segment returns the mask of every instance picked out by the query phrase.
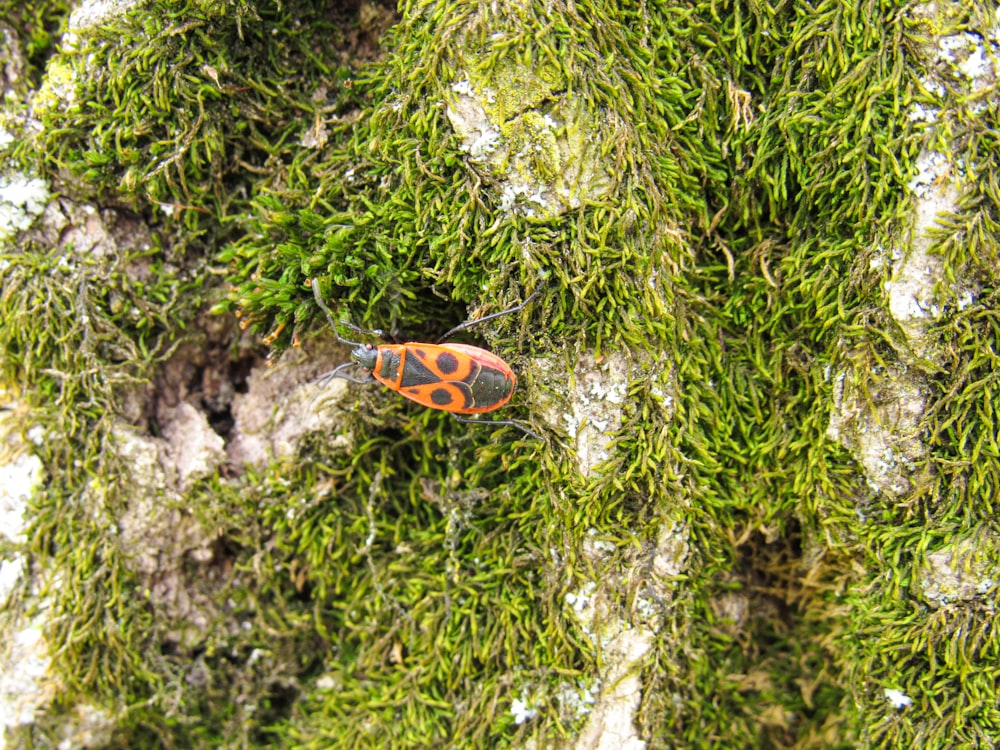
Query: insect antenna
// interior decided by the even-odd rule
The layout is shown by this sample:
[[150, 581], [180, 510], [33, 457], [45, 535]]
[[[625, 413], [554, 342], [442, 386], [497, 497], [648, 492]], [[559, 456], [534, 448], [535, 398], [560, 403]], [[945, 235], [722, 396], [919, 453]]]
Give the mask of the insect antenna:
[[347, 375], [341, 372], [356, 365], [352, 362], [348, 362], [338, 366], [334, 369], [330, 371], [318, 376], [309, 382], [317, 386], [316, 390], [309, 402], [309, 408], [312, 409], [326, 387], [333, 379], [338, 378], [361, 384], [367, 383], [374, 379], [370, 373], [366, 379], [360, 379]]
[[363, 346], [362, 343], [348, 340], [341, 336], [339, 332], [339, 326], [344, 326], [359, 335], [372, 335], [384, 340], [386, 339], [384, 332], [380, 329], [366, 330], [345, 321], [336, 322], [331, 311], [324, 301], [320, 291], [318, 278], [313, 278], [311, 284], [314, 296], [318, 305], [325, 315], [328, 322], [336, 337], [340, 342], [353, 347]]

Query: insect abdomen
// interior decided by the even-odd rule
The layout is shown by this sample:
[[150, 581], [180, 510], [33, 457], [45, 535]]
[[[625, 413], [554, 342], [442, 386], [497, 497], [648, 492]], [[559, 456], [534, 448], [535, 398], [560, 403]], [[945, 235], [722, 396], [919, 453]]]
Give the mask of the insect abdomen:
[[493, 408], [497, 408], [509, 400], [513, 392], [514, 382], [512, 375], [490, 367], [481, 367], [477, 375], [469, 384], [474, 404], [479, 405], [489, 404]]

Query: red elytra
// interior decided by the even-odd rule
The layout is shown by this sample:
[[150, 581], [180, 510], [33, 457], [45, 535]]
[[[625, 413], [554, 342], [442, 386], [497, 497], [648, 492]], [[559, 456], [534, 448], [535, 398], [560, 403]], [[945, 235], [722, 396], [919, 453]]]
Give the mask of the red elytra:
[[[514, 426], [535, 437], [541, 437], [517, 422], [506, 420], [478, 422], [456, 416], [486, 413], [501, 408], [511, 399], [516, 383], [516, 376], [506, 361], [486, 350], [472, 345], [439, 342], [458, 332], [498, 317], [520, 311], [535, 295], [537, 291], [518, 306], [454, 327], [435, 344], [415, 342], [376, 345], [349, 341], [340, 336], [332, 315], [322, 298], [317, 279], [312, 279], [312, 286], [315, 298], [340, 341], [353, 347], [349, 362], [334, 369], [323, 378], [339, 377], [356, 382], [364, 383], [374, 379], [407, 398], [429, 408], [450, 412], [460, 421], [477, 424]], [[344, 374], [343, 369], [358, 366], [369, 372], [366, 378], [360, 379]], [[346, 323], [340, 323], [355, 331], [383, 337], [382, 331], [364, 331]]]

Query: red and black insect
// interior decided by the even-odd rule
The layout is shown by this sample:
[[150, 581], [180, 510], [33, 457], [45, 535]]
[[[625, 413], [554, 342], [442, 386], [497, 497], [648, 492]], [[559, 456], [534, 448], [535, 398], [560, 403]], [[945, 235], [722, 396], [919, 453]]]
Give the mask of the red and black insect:
[[[536, 438], [540, 436], [518, 423], [508, 420], [478, 421], [457, 416], [479, 414], [499, 409], [511, 399], [516, 383], [516, 377], [510, 366], [499, 357], [484, 349], [467, 344], [443, 343], [450, 336], [499, 317], [521, 311], [535, 295], [537, 291], [519, 305], [452, 328], [435, 343], [390, 343], [379, 345], [349, 341], [340, 336], [337, 325], [342, 325], [361, 335], [372, 335], [388, 340], [381, 330], [366, 331], [346, 322], [337, 323], [322, 297], [317, 279], [312, 279], [312, 287], [316, 301], [326, 316], [339, 341], [353, 347], [349, 362], [339, 366], [322, 378], [340, 377], [354, 382], [367, 383], [374, 379], [407, 398], [424, 406], [449, 412], [460, 421], [476, 424], [513, 426]], [[365, 378], [354, 378], [342, 371], [355, 365], [369, 371]]]

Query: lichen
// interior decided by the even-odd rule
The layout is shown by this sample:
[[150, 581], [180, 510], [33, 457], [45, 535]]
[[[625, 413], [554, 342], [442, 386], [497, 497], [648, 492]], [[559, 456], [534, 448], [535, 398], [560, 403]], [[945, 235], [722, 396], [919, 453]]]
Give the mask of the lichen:
[[[466, 54], [455, 66], [466, 75], [445, 91], [449, 122], [461, 140], [460, 149], [469, 154], [471, 163], [484, 171], [484, 177], [495, 185], [494, 199], [505, 213], [517, 211], [531, 217], [550, 218], [580, 206], [587, 201], [597, 202], [611, 191], [613, 180], [601, 158], [601, 143], [614, 138], [613, 118], [587, 110], [586, 103], [566, 92], [568, 84], [552, 66], [533, 68], [526, 74], [517, 58], [487, 67], [482, 56]], [[490, 44], [498, 46], [499, 40], [493, 39]]]
[[916, 584], [921, 597], [933, 606], [944, 606], [961, 601], [985, 600], [997, 588], [997, 541], [989, 536], [981, 533], [976, 536], [954, 540], [947, 547], [927, 552]]

